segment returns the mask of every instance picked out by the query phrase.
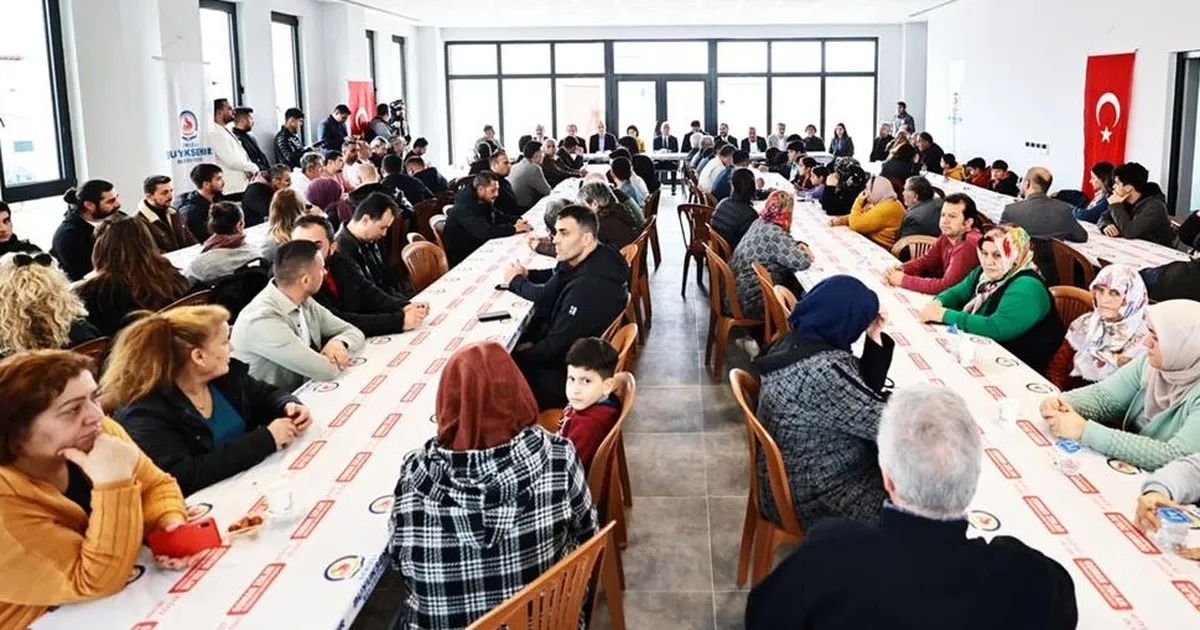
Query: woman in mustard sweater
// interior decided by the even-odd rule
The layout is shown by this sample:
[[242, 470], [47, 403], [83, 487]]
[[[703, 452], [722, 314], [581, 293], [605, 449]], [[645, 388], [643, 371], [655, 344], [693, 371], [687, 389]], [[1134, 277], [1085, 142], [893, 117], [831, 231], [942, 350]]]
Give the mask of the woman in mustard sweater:
[[905, 212], [904, 206], [898, 201], [896, 193], [889, 180], [883, 177], [874, 177], [855, 201], [849, 215], [831, 218], [830, 226], [846, 225], [854, 231], [864, 235], [877, 244], [889, 250], [895, 244]]
[[[104, 417], [97, 402], [90, 358], [64, 351], [50, 350], [21, 353], [0, 362], [0, 400], [5, 401], [6, 413], [0, 416], [0, 567], [0, 629], [25, 629], [51, 607], [110, 595], [124, 588], [146, 535], [157, 530], [172, 530], [186, 522], [184, 501], [176, 483], [141, 453], [118, 424]], [[184, 568], [190, 560], [157, 559], [164, 568]]]
[[1065, 328], [1057, 314], [1051, 294], [1033, 261], [1034, 256], [1028, 234], [1022, 227], [1004, 226], [989, 229], [979, 241], [977, 247], [981, 266], [968, 274], [961, 282], [937, 295], [919, 314], [922, 321], [954, 325], [963, 331], [995, 340], [1036, 371], [1044, 373], [1049, 361], [1064, 338]]

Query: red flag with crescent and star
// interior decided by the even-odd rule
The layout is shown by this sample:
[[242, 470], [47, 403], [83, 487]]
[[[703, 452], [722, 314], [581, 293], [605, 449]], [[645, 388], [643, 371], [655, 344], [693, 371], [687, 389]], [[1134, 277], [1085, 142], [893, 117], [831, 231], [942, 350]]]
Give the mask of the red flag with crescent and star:
[[1084, 112], [1084, 173], [1082, 190], [1090, 197], [1094, 193], [1089, 182], [1091, 167], [1098, 162], [1110, 162], [1116, 167], [1125, 161], [1126, 142], [1131, 100], [1132, 81], [1136, 53], [1088, 56], [1085, 89]]
[[[373, 82], [369, 81], [348, 81], [348, 105], [352, 115], [347, 122], [351, 135], [362, 135], [371, 120], [375, 115], [376, 105]], [[335, 149], [340, 150], [340, 146]]]

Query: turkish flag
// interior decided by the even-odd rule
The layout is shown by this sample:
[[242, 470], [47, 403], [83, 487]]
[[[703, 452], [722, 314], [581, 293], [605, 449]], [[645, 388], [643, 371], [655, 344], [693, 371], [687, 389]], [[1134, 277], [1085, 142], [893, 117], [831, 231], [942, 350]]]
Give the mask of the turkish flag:
[[373, 83], [369, 81], [348, 81], [348, 105], [351, 112], [348, 122], [351, 135], [362, 135], [371, 120], [375, 115], [376, 106]]
[[1084, 109], [1084, 173], [1082, 190], [1090, 197], [1094, 193], [1090, 184], [1090, 168], [1098, 162], [1108, 162], [1116, 166], [1124, 163], [1131, 97], [1132, 80], [1136, 53], [1089, 56], [1086, 74]]

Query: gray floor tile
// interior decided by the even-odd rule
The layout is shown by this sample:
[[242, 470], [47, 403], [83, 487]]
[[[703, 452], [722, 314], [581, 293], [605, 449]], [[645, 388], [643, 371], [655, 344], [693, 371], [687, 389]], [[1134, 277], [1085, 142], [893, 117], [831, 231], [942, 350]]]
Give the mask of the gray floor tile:
[[636, 497], [634, 506], [628, 510], [629, 544], [623, 556], [627, 590], [675, 591], [711, 590], [712, 582], [707, 500], [702, 497], [680, 498]]
[[699, 433], [631, 433], [625, 436], [625, 447], [634, 497], [702, 497], [706, 495], [703, 436]]
[[697, 355], [683, 355], [668, 348], [658, 350], [648, 345], [639, 358], [638, 367], [638, 384], [642, 386], [695, 386], [700, 385], [701, 367], [693, 357]]
[[742, 591], [717, 591], [714, 595], [716, 618], [716, 630], [744, 630], [744, 613], [748, 592]]
[[676, 432], [697, 433], [702, 430], [703, 420], [703, 411], [699, 388], [695, 386], [667, 387], [640, 386], [638, 390], [633, 409], [624, 427], [625, 433], [667, 433]]
[[[624, 601], [625, 625], [628, 630], [710, 630], [714, 629], [713, 596], [712, 592], [662, 592], [626, 591]], [[596, 623], [592, 626], [594, 630], [608, 630], [609, 626], [607, 609], [601, 609], [595, 617]]]
[[745, 497], [748, 490], [749, 457], [745, 432], [725, 431], [704, 434], [705, 450], [704, 458], [706, 469], [707, 491], [709, 497]]
[[707, 383], [701, 387], [701, 399], [704, 411], [704, 420], [703, 427], [705, 432], [745, 432], [745, 427], [741, 410], [727, 381], [723, 383]]
[[736, 584], [741, 541], [745, 515], [746, 497], [709, 498], [711, 540], [713, 559], [713, 582], [716, 590], [737, 590], [748, 586], [749, 570], [747, 574], [747, 583], [740, 587]]

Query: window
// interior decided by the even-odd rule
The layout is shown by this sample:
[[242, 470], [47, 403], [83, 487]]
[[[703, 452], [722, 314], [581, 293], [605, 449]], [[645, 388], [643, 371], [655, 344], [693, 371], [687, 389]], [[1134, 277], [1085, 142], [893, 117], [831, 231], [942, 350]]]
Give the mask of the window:
[[[407, 101], [407, 92], [406, 41], [403, 37], [393, 36], [392, 40], [393, 44], [392, 49], [392, 66], [398, 74], [398, 79], [395, 85], [399, 88], [399, 93], [394, 95], [395, 98], [404, 99]], [[408, 107], [409, 104], [406, 101], [406, 113], [410, 113]]]
[[825, 43], [825, 72], [874, 72], [876, 68], [876, 47], [874, 41], [830, 41]]
[[503, 145], [513, 157], [523, 150], [518, 141], [522, 135], [533, 134], [537, 125], [542, 125], [548, 135], [551, 131], [552, 113], [551, 78], [506, 78], [501, 81], [504, 105], [501, 140]]
[[613, 43], [613, 72], [623, 74], [695, 74], [708, 72], [708, 43], [703, 41], [619, 41]]
[[277, 120], [282, 124], [286, 110], [292, 107], [300, 108], [303, 101], [300, 68], [299, 24], [298, 17], [274, 12], [271, 16], [272, 54]]
[[1168, 189], [1167, 198], [1175, 201], [1170, 211], [1177, 217], [1187, 216], [1193, 209], [1200, 208], [1200, 51], [1180, 53], [1177, 59], [1177, 73], [1175, 87], [1175, 106], [1172, 133], [1172, 149], [1170, 163], [1171, 176], [1167, 183]]
[[560, 74], [601, 74], [605, 73], [604, 44], [600, 42], [592, 43], [554, 43], [555, 55], [555, 73]]
[[458, 45], [448, 46], [448, 73], [455, 75], [494, 75], [498, 73], [496, 48], [495, 44], [471, 45]]
[[550, 74], [550, 44], [503, 44], [501, 48], [501, 73], [506, 75], [521, 74]]
[[876, 102], [874, 77], [843, 77], [831, 76], [826, 79], [825, 94], [826, 111], [825, 126], [821, 131], [827, 147], [834, 136], [834, 126], [840, 122], [846, 127], [847, 135], [855, 140], [855, 154], [869, 155], [871, 148], [871, 140], [875, 132], [875, 106]]
[[767, 77], [720, 77], [718, 81], [718, 106], [717, 115], [719, 123], [729, 124], [730, 135], [740, 139], [746, 137], [748, 128], [755, 127], [757, 133], [762, 134], [767, 128]]
[[771, 71], [775, 73], [785, 72], [804, 73], [816, 73], [822, 71], [822, 45], [820, 41], [776, 41], [770, 43], [771, 53]]
[[718, 72], [723, 73], [758, 73], [767, 71], [767, 50], [768, 46], [766, 42], [756, 42], [722, 41], [717, 44]]
[[10, 203], [62, 194], [73, 182], [75, 174], [66, 91], [61, 35], [62, 30], [58, 2], [41, 0], [7, 0], [5, 7], [5, 19], [0, 22], [0, 41], [4, 42], [4, 55], [0, 60], [0, 152], [0, 197]]
[[206, 99], [209, 103], [220, 98], [229, 98], [233, 103], [241, 104], [243, 92], [241, 81], [239, 51], [237, 37], [238, 28], [235, 4], [218, 0], [200, 0], [200, 24], [202, 51], [202, 57], [205, 64], [206, 86]]
[[375, 39], [376, 33], [372, 30], [366, 30], [366, 49], [369, 71], [369, 76], [372, 83], [374, 93], [377, 98], [378, 92], [377, 81], [375, 47]]
[[483, 135], [483, 127], [490, 124], [495, 125], [499, 116], [499, 88], [497, 79], [456, 79], [449, 82], [449, 110], [451, 125], [451, 138], [452, 160], [456, 159], [465, 164], [474, 159], [474, 142]]
[[556, 128], [560, 138], [566, 136], [566, 126], [572, 124], [576, 125], [578, 134], [586, 139], [596, 127], [598, 123], [605, 120], [606, 112], [606, 91], [604, 78], [593, 78], [574, 77], [556, 79]]
[[802, 135], [805, 125], [810, 124], [821, 125], [821, 105], [822, 101], [821, 82], [820, 77], [776, 77], [771, 79], [771, 109], [773, 118], [771, 122], [770, 133], [776, 133], [776, 123], [786, 123], [788, 135], [794, 133]]

